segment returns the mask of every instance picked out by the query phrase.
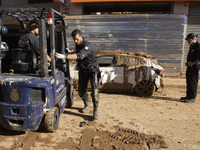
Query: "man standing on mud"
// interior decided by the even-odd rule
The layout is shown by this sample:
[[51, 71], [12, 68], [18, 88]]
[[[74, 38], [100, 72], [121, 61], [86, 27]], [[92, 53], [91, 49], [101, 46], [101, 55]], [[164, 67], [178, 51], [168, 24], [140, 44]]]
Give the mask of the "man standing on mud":
[[180, 101], [188, 103], [194, 103], [197, 94], [197, 90], [199, 75], [199, 69], [197, 64], [200, 62], [200, 45], [198, 41], [196, 39], [197, 37], [198, 36], [193, 33], [191, 33], [187, 35], [186, 39], [190, 47], [187, 57], [187, 62], [184, 64], [187, 66], [186, 77], [187, 88], [186, 97], [181, 97]]
[[85, 40], [80, 30], [76, 29], [71, 34], [72, 37], [75, 43], [75, 51], [65, 55], [57, 53], [56, 52], [56, 57], [59, 59], [72, 59], [77, 60], [77, 67], [79, 71], [79, 76], [78, 89], [79, 95], [82, 99], [84, 103], [84, 107], [82, 110], [83, 113], [85, 113], [89, 111], [89, 106], [87, 88], [88, 82], [90, 79], [91, 89], [91, 94], [94, 108], [93, 112], [93, 116], [94, 120], [97, 119], [98, 119], [98, 110], [99, 96], [99, 92], [98, 73], [98, 69], [99, 71], [98, 65], [96, 60], [96, 56], [92, 46], [87, 40]]

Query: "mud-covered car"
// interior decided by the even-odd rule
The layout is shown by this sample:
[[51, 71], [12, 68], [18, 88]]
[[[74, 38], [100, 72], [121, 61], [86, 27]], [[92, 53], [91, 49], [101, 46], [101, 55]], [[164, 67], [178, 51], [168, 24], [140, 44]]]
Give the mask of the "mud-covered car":
[[[162, 78], [164, 74], [164, 69], [158, 64], [157, 59], [155, 59], [152, 55], [148, 55], [141, 52], [135, 52], [115, 51], [101, 51], [97, 53], [97, 58], [100, 68], [101, 75], [100, 82], [100, 91], [111, 92], [130, 93], [134, 93], [138, 95], [139, 96], [145, 96], [143, 97], [151, 96], [153, 93], [155, 91], [162, 87]], [[77, 71], [75, 65], [71, 64], [70, 66], [70, 70], [71, 76], [75, 83], [79, 82], [78, 81], [78, 69]]]

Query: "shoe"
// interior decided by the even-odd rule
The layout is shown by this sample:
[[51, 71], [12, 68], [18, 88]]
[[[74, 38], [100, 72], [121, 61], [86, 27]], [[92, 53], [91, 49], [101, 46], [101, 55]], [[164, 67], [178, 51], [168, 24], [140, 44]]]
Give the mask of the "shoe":
[[186, 97], [182, 97], [178, 100], [181, 102], [186, 102], [184, 101], [189, 98]]
[[180, 100], [185, 100], [189, 98], [186, 97], [181, 97]]
[[82, 110], [82, 113], [87, 113], [89, 110], [89, 106], [85, 106]]
[[195, 99], [187, 99], [186, 98], [185, 103], [194, 103], [195, 101]]

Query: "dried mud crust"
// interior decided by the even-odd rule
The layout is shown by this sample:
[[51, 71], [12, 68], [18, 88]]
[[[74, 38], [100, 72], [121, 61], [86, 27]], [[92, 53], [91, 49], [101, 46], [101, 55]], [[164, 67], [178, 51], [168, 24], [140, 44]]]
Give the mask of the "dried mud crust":
[[149, 150], [154, 149], [167, 148], [167, 145], [164, 140], [162, 136], [156, 135], [147, 135], [134, 130], [123, 128], [116, 126], [115, 128], [116, 132], [112, 133], [108, 131], [103, 131], [96, 129], [87, 127], [83, 132], [82, 136], [80, 140], [80, 149], [104, 149], [108, 150], [119, 149], [135, 149], [139, 150], [140, 149]]
[[153, 56], [148, 54], [144, 54], [143, 52], [135, 52], [121, 51], [99, 51], [98, 53], [97, 51], [97, 56], [104, 56], [102, 55], [109, 56], [118, 55], [122, 55], [131, 56], [129, 57], [133, 56], [131, 57], [137, 56], [146, 57], [144, 58], [149, 58], [153, 59], [154, 57]]
[[116, 62], [115, 66], [126, 66], [128, 67], [133, 66], [137, 66], [144, 65], [146, 62], [146, 60], [142, 58], [145, 58], [150, 59], [157, 63], [157, 59], [155, 59], [152, 55], [146, 54], [145, 54], [142, 52], [135, 52], [119, 51], [99, 51], [98, 53], [97, 51], [97, 56], [115, 56], [117, 60], [117, 64]]

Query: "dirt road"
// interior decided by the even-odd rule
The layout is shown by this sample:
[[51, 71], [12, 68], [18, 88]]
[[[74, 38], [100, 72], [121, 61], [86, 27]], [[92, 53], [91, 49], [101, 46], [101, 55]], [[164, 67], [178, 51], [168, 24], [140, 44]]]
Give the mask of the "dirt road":
[[197, 100], [195, 103], [189, 104], [178, 102], [178, 100], [181, 96], [185, 96], [185, 90], [186, 88], [185, 79], [175, 78], [163, 78], [165, 86], [163, 92], [159, 91], [149, 98], [142, 98], [132, 95], [122, 94], [100, 93], [99, 120], [97, 121], [91, 121], [92, 109], [92, 104], [90, 98], [90, 112], [86, 114], [79, 113], [83, 105], [83, 104], [78, 95], [75, 95], [75, 102], [73, 107], [69, 109], [66, 108], [64, 114], [61, 116], [58, 130], [54, 133], [34, 132], [29, 131], [27, 132], [14, 132], [0, 129], [0, 150], [55, 150], [74, 150], [78, 149], [83, 150], [95, 149], [110, 150], [124, 149], [129, 150], [147, 150], [151, 149], [156, 150], [156, 149], [171, 150], [200, 150], [200, 88], [199, 88]]

